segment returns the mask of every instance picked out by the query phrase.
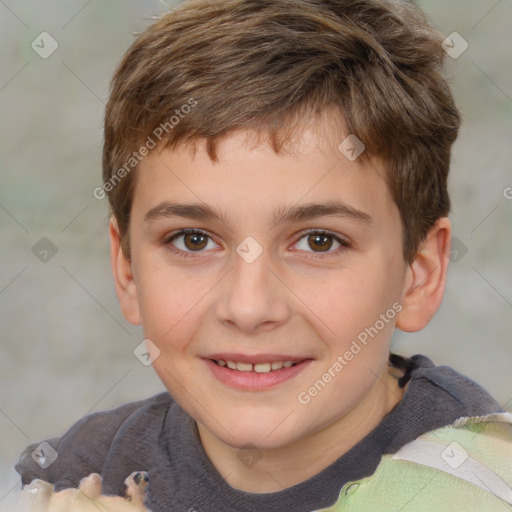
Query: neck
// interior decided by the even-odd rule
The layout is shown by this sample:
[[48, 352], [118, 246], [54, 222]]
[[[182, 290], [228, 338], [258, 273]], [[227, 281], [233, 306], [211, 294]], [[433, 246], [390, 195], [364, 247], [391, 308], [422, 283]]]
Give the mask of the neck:
[[[348, 451], [376, 427], [386, 415], [400, 402], [406, 389], [399, 388], [396, 377], [386, 370], [385, 374], [378, 380], [362, 402], [345, 416], [336, 422], [313, 434], [283, 448], [258, 452], [258, 463], [253, 465], [246, 464], [246, 459], [240, 456], [242, 450], [229, 446], [220, 440], [199, 423], [197, 425], [203, 447], [212, 464], [231, 487], [243, 491], [255, 493], [266, 493], [277, 492], [302, 482], [319, 473]], [[251, 455], [248, 449], [247, 456]]]

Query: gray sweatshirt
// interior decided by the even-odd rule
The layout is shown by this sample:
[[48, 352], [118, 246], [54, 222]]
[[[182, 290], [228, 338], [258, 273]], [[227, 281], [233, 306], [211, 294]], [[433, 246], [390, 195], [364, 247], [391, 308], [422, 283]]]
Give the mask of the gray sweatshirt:
[[61, 436], [45, 440], [58, 454], [58, 458], [45, 470], [30, 456], [40, 442], [29, 445], [23, 452], [15, 467], [24, 485], [37, 478], [53, 483], [56, 491], [77, 486], [82, 478], [93, 471], [102, 474], [104, 494], [124, 495], [124, 479], [133, 471], [146, 470], [150, 481], [146, 506], [153, 512], [308, 512], [330, 506], [336, 502], [341, 488], [346, 482], [370, 476], [379, 464], [382, 455], [396, 452], [400, 447], [428, 431], [448, 425], [460, 417], [482, 415], [504, 411], [497, 402], [477, 383], [446, 366], [436, 366], [426, 356], [416, 355], [409, 359], [400, 358], [402, 367], [407, 368], [406, 377], [399, 383], [403, 386], [409, 380], [409, 385], [400, 403], [384, 417], [379, 425], [351, 449], [322, 471], [304, 482], [275, 493], [250, 493], [234, 489], [227, 484], [209, 460], [202, 447], [195, 422], [173, 399], [167, 391], [143, 400], [127, 403], [116, 408], [92, 413], [79, 420]]

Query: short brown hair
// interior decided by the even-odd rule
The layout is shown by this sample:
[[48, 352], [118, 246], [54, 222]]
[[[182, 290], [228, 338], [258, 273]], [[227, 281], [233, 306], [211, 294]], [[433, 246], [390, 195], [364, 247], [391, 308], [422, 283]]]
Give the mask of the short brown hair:
[[[445, 54], [440, 33], [430, 26], [421, 10], [409, 0], [190, 0], [162, 16], [136, 39], [124, 55], [112, 79], [110, 97], [106, 108], [103, 157], [103, 178], [112, 214], [118, 222], [124, 253], [130, 258], [128, 231], [137, 164], [133, 154], [151, 141], [159, 147], [175, 148], [179, 144], [205, 139], [209, 157], [217, 162], [216, 142], [236, 129], [251, 129], [266, 135], [277, 154], [301, 121], [331, 106], [338, 107], [348, 133], [356, 135], [367, 146], [363, 157], [377, 156], [385, 162], [388, 187], [400, 212], [403, 225], [403, 255], [408, 263], [414, 259], [419, 245], [437, 219], [449, 213], [450, 205], [447, 184], [451, 147], [458, 134], [460, 116], [442, 71]], [[133, 172], [125, 165], [130, 161]]]

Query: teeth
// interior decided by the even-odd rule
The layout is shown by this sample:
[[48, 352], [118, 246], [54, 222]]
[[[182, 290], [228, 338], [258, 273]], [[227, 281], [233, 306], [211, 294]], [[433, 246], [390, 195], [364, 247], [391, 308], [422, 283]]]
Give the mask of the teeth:
[[254, 365], [254, 371], [258, 373], [266, 373], [271, 371], [271, 363], [260, 363]]
[[246, 372], [254, 370], [253, 369], [253, 365], [249, 363], [236, 363], [236, 369], [240, 371]]
[[227, 367], [233, 370], [236, 370], [244, 372], [249, 372], [253, 371], [257, 373], [267, 373], [271, 371], [279, 370], [283, 368], [288, 368], [296, 364], [291, 361], [282, 361], [262, 363], [255, 364], [231, 361], [220, 360], [216, 360], [217, 364], [222, 367]]

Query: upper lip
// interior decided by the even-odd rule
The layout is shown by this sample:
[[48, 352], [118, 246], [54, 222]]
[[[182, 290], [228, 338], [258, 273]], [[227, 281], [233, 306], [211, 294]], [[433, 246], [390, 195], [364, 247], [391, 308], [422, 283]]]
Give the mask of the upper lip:
[[230, 353], [217, 353], [206, 356], [205, 358], [215, 360], [220, 360], [238, 362], [256, 364], [262, 363], [283, 362], [287, 361], [298, 362], [302, 361], [306, 359], [312, 359], [309, 357], [305, 357], [280, 354], [261, 354], [249, 355]]

